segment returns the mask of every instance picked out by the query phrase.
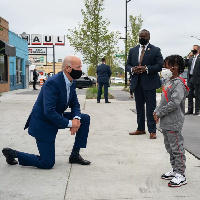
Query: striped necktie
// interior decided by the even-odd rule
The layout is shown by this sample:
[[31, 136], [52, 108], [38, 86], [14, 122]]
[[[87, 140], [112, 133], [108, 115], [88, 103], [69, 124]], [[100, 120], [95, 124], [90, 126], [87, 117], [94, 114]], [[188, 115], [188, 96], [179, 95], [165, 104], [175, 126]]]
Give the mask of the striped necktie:
[[143, 44], [141, 54], [140, 56], [139, 65], [141, 65], [142, 61], [145, 51], [145, 46]]

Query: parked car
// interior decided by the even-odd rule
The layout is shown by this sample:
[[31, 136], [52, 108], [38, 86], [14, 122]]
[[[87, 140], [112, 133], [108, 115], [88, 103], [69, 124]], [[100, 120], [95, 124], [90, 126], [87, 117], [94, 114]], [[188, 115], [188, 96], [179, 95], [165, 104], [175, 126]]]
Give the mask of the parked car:
[[91, 86], [94, 84], [92, 80], [87, 76], [83, 76], [78, 79], [75, 79], [76, 83], [76, 88], [82, 89], [83, 88], [93, 87]]
[[111, 77], [111, 83], [125, 83], [124, 79], [117, 77]]
[[96, 84], [97, 81], [95, 77], [93, 76], [88, 76], [93, 82], [93, 84]]

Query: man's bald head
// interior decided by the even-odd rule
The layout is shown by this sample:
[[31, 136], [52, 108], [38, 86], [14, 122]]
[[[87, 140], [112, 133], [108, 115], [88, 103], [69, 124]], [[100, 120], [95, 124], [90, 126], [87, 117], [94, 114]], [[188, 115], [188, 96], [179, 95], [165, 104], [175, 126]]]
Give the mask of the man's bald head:
[[66, 56], [63, 61], [62, 65], [62, 69], [63, 71], [66, 70], [66, 67], [70, 67], [69, 66], [75, 70], [81, 70], [82, 64], [81, 66], [81, 61], [79, 57], [75, 55], [68, 55], [70, 56]]

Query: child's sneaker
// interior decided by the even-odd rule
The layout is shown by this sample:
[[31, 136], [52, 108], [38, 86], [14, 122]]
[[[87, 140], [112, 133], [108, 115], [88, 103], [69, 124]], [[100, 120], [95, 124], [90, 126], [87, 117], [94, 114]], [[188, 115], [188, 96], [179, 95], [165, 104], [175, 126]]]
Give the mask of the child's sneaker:
[[172, 170], [162, 175], [161, 178], [166, 180], [170, 180], [174, 178], [176, 174], [176, 173], [172, 168]]
[[187, 181], [184, 175], [183, 175], [176, 173], [175, 177], [168, 183], [169, 188], [170, 187], [179, 187], [183, 185], [187, 184]]

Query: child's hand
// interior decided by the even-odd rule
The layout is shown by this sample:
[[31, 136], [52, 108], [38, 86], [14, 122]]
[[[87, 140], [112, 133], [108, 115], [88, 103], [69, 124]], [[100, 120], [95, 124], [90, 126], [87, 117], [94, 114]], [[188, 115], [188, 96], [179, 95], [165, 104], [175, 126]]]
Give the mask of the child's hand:
[[158, 122], [159, 124], [159, 119], [154, 111], [153, 115], [154, 119], [157, 125]]

